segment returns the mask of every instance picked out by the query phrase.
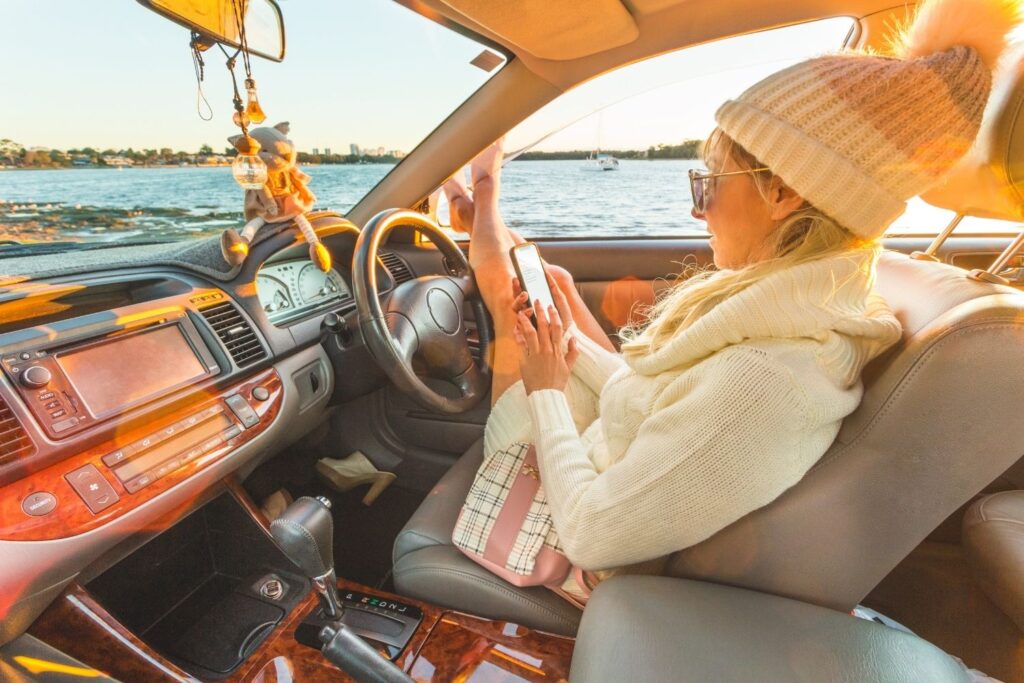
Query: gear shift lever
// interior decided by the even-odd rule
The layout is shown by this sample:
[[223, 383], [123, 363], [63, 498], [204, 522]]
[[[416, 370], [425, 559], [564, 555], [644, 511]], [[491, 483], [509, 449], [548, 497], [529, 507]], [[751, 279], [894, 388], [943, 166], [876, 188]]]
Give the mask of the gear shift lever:
[[326, 617], [333, 620], [341, 617], [341, 609], [337, 592], [333, 553], [333, 522], [330, 510], [330, 501], [324, 497], [302, 497], [289, 506], [271, 525], [272, 536], [285, 553], [311, 581], [318, 594]]

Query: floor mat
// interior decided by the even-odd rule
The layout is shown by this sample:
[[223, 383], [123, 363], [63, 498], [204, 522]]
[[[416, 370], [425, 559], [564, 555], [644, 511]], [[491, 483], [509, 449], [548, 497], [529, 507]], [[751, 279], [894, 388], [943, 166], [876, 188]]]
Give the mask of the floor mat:
[[334, 522], [334, 548], [336, 572], [339, 577], [358, 582], [372, 587], [387, 588], [392, 564], [392, 548], [395, 537], [425, 497], [422, 492], [409, 490], [395, 484], [386, 489], [371, 507], [364, 506], [361, 501], [369, 486], [360, 486], [346, 493], [338, 493], [315, 480], [299, 488], [290, 491], [297, 497], [323, 495], [331, 499]]

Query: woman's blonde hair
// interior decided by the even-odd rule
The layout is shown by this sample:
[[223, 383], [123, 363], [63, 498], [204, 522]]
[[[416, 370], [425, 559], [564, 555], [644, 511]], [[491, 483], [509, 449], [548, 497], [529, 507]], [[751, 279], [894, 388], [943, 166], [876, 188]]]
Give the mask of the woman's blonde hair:
[[[688, 264], [677, 277], [678, 282], [652, 306], [640, 312], [643, 319], [622, 329], [619, 334], [623, 342], [621, 349], [625, 355], [640, 355], [658, 350], [679, 331], [686, 328], [721, 302], [745, 289], [768, 275], [796, 265], [825, 257], [858, 251], [879, 251], [879, 241], [859, 238], [806, 201], [801, 207], [785, 219], [771, 235], [771, 257], [739, 269], [718, 271]], [[703, 153], [705, 164], [720, 145], [722, 159], [730, 158], [742, 169], [762, 168], [766, 166], [717, 127], [705, 143]], [[770, 173], [754, 173], [751, 177], [761, 195], [767, 200], [770, 183], [774, 176]]]

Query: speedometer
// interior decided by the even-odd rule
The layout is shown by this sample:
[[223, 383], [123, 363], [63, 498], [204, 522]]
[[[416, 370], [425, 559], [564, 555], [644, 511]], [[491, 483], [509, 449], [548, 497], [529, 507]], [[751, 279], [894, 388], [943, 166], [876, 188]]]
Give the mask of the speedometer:
[[272, 314], [293, 308], [292, 301], [285, 283], [271, 276], [261, 274], [256, 277], [257, 296], [267, 314]]
[[310, 263], [303, 267], [298, 276], [297, 281], [299, 295], [304, 305], [325, 299], [333, 299], [348, 295], [348, 289], [338, 273], [333, 269], [324, 274], [315, 264]]

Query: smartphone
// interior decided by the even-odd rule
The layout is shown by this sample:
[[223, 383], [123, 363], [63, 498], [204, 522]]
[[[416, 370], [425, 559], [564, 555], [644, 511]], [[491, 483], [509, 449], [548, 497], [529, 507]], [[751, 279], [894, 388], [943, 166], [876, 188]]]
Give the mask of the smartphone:
[[[510, 255], [522, 289], [529, 295], [529, 306], [533, 307], [538, 299], [543, 307], [554, 306], [554, 300], [548, 282], [547, 275], [536, 244], [528, 242], [511, 248]], [[532, 319], [536, 326], [536, 319]]]

